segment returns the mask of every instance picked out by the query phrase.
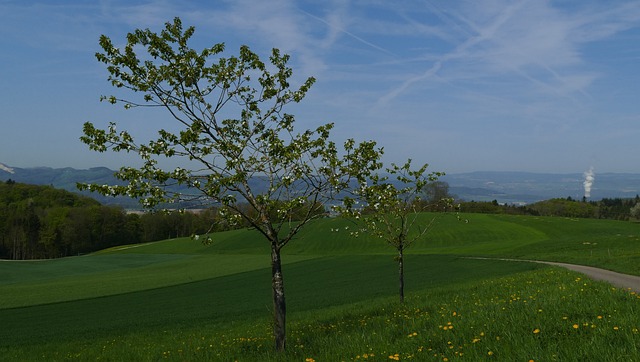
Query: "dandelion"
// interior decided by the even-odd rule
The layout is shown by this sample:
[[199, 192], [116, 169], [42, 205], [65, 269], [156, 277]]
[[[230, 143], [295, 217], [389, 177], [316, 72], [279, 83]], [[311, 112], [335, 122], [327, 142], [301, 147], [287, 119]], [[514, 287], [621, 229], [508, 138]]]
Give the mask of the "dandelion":
[[613, 329], [617, 331], [618, 329], [619, 331], [619, 327], [618, 326], [614, 326]]
[[494, 352], [492, 351], [488, 351], [487, 355], [488, 354], [490, 356], [494, 355]]
[[537, 328], [533, 330], [533, 333], [536, 334], [540, 333], [540, 329]]
[[579, 327], [579, 325], [577, 324], [573, 324], [572, 328], [573, 326], [573, 329], [578, 329]]

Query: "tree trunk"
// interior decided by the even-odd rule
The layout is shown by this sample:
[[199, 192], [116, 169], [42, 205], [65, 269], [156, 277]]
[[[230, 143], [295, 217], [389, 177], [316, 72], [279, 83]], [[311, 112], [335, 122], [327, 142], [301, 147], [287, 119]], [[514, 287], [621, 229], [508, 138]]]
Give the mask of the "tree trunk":
[[399, 249], [398, 261], [399, 275], [399, 290], [400, 302], [404, 304], [404, 262], [403, 257], [404, 257], [402, 249]]
[[280, 251], [278, 245], [272, 244], [271, 260], [272, 266], [272, 288], [273, 296], [274, 318], [274, 329], [275, 347], [277, 351], [284, 351], [286, 344], [286, 307], [284, 287], [281, 262]]

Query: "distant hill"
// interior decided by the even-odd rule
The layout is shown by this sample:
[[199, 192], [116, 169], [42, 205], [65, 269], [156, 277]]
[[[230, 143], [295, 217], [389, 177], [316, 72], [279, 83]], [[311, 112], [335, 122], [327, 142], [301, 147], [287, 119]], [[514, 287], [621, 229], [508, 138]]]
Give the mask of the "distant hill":
[[15, 208], [21, 205], [31, 205], [45, 209], [60, 207], [76, 207], [99, 206], [98, 202], [92, 198], [79, 195], [62, 189], [58, 189], [47, 185], [37, 185], [18, 183], [8, 183], [2, 182], [0, 185], [0, 206], [8, 206], [11, 208]]
[[103, 204], [115, 204], [130, 208], [139, 208], [138, 201], [129, 198], [121, 197], [116, 198], [103, 196], [99, 194], [90, 192], [80, 192], [75, 185], [79, 182], [84, 183], [111, 184], [123, 183], [114, 177], [114, 171], [105, 167], [97, 167], [88, 169], [60, 168], [39, 167], [33, 168], [26, 168], [10, 167], [0, 163], [0, 181], [12, 180], [21, 183], [37, 185], [49, 185], [61, 189], [91, 197]]
[[[40, 185], [52, 185], [58, 188], [69, 190], [76, 190], [76, 182], [109, 183], [115, 182], [114, 171], [104, 167], [98, 167], [85, 170], [80, 170], [72, 168], [60, 168], [38, 167], [36, 168], [9, 168], [13, 171], [12, 173], [0, 171], [0, 179], [11, 179], [17, 182]], [[6, 165], [5, 168], [9, 169]]]
[[[553, 198], [567, 198], [581, 199], [585, 194], [583, 183], [586, 177], [581, 173], [563, 174], [515, 172], [496, 172], [484, 171], [478, 172], [451, 174], [446, 175], [441, 179], [450, 185], [450, 193], [468, 201], [489, 201], [496, 200], [502, 203], [530, 203]], [[80, 182], [104, 184], [115, 184], [119, 182], [113, 175], [115, 171], [104, 167], [85, 169], [40, 167], [34, 168], [17, 168], [0, 163], [0, 181], [11, 179], [17, 182], [41, 185], [49, 185], [77, 193], [76, 183]], [[591, 189], [591, 200], [599, 200], [603, 198], [631, 198], [640, 193], [640, 174], [624, 173], [597, 173]], [[92, 193], [81, 193], [90, 196], [105, 204], [117, 204], [130, 208], [139, 208], [138, 203], [134, 200], [121, 197], [117, 198], [107, 197]]]
[[[562, 198], [571, 197], [575, 199], [582, 199], [585, 195], [584, 185], [585, 177], [582, 173], [562, 174], [515, 172], [473, 172], [447, 175], [441, 179], [450, 184], [450, 192], [465, 200], [486, 201], [496, 200], [500, 202], [513, 203], [530, 203], [553, 198]], [[603, 198], [632, 198], [640, 193], [640, 174], [622, 173], [604, 173], [595, 175], [595, 179], [591, 187], [589, 200], [599, 200]]]

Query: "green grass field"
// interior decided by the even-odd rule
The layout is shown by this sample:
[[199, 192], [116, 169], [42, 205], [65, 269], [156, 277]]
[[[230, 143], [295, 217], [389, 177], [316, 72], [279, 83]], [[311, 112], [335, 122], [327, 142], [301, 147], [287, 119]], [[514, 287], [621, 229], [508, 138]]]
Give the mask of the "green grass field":
[[534, 263], [470, 259], [465, 256], [480, 256], [551, 260], [597, 266], [639, 275], [640, 225], [616, 221], [495, 215], [467, 215], [467, 224], [445, 214], [427, 236], [411, 247], [406, 258], [406, 304], [397, 303], [397, 272], [392, 249], [377, 240], [350, 237], [349, 230], [353, 225], [341, 219], [317, 220], [285, 249], [283, 258], [288, 307], [288, 351], [282, 355], [273, 352], [270, 334], [271, 303], [268, 246], [254, 231], [242, 230], [213, 234], [213, 245], [205, 246], [188, 238], [115, 248], [90, 255], [55, 260], [0, 263], [0, 360], [158, 360], [162, 359], [239, 361], [434, 360], [629, 360], [638, 355], [640, 299], [633, 293], [589, 280], [575, 273]]

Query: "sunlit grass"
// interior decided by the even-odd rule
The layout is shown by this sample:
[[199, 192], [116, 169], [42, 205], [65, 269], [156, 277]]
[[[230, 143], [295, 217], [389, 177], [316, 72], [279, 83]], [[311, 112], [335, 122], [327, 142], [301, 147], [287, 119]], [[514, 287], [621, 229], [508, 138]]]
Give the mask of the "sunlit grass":
[[[270, 315], [271, 297], [269, 270], [265, 268], [226, 275], [219, 277], [171, 286], [101, 297], [81, 298], [83, 290], [69, 292], [76, 300], [60, 303], [43, 304], [20, 308], [0, 309], [0, 320], [3, 326], [0, 330], [0, 346], [39, 342], [53, 339], [64, 343], [88, 335], [108, 335], [134, 329], [144, 330], [162, 327], [169, 329], [204, 323], [226, 322], [230, 324], [246, 319], [253, 319]], [[393, 259], [387, 255], [326, 257], [287, 264], [284, 268], [289, 312], [309, 311], [397, 295], [397, 276]], [[471, 280], [479, 280], [539, 268], [537, 264], [462, 259], [454, 257], [417, 255], [407, 258], [407, 291], [418, 290]], [[52, 282], [49, 289], [38, 287], [30, 295], [51, 293], [61, 285]], [[216, 264], [208, 266], [215, 270]], [[167, 268], [166, 273], [175, 271]]]
[[283, 355], [275, 353], [272, 347], [269, 318], [264, 317], [227, 323], [197, 323], [130, 331], [106, 336], [78, 338], [64, 344], [54, 343], [35, 344], [28, 349], [9, 348], [1, 352], [15, 360], [50, 359], [112, 360], [127, 359], [144, 360], [285, 361], [376, 361], [399, 360], [470, 361], [487, 360], [558, 361], [591, 360], [605, 361], [632, 360], [638, 356], [640, 343], [640, 321], [637, 316], [640, 300], [635, 293], [611, 287], [603, 283], [586, 280], [578, 274], [551, 267], [472, 283], [458, 283], [411, 293], [403, 306], [393, 297], [383, 297], [344, 305], [292, 313], [290, 317], [287, 352]]
[[397, 269], [389, 248], [378, 240], [349, 238], [348, 221], [327, 218], [312, 225], [284, 251], [286, 286], [288, 302], [288, 352], [275, 354], [272, 344], [268, 246], [250, 230], [238, 230], [214, 235], [214, 244], [209, 248], [189, 239], [178, 239], [127, 248], [120, 247], [89, 256], [39, 262], [0, 262], [0, 357], [7, 360], [155, 360], [283, 361], [502, 360], [506, 361], [633, 360], [639, 352], [639, 298], [633, 293], [589, 280], [576, 273], [537, 264], [460, 258], [466, 255], [566, 261], [640, 274], [640, 224], [598, 220], [526, 217], [502, 215], [466, 215], [470, 223], [460, 223], [450, 215], [441, 217], [427, 237], [410, 248], [406, 261], [407, 300], [403, 306], [397, 302]]
[[640, 321], [636, 318], [640, 301], [635, 293], [612, 288], [606, 284], [586, 280], [577, 274], [560, 269], [550, 268], [481, 282], [476, 285], [464, 284], [414, 294], [404, 306], [392, 303], [382, 304], [359, 313], [352, 309], [352, 313], [314, 319], [310, 324], [299, 323], [290, 334], [299, 347], [296, 356], [311, 356], [317, 360], [361, 360], [375, 355], [377, 360], [385, 359], [398, 360], [460, 360], [475, 361], [487, 359], [538, 361], [598, 360], [602, 361], [631, 360], [638, 357]]

